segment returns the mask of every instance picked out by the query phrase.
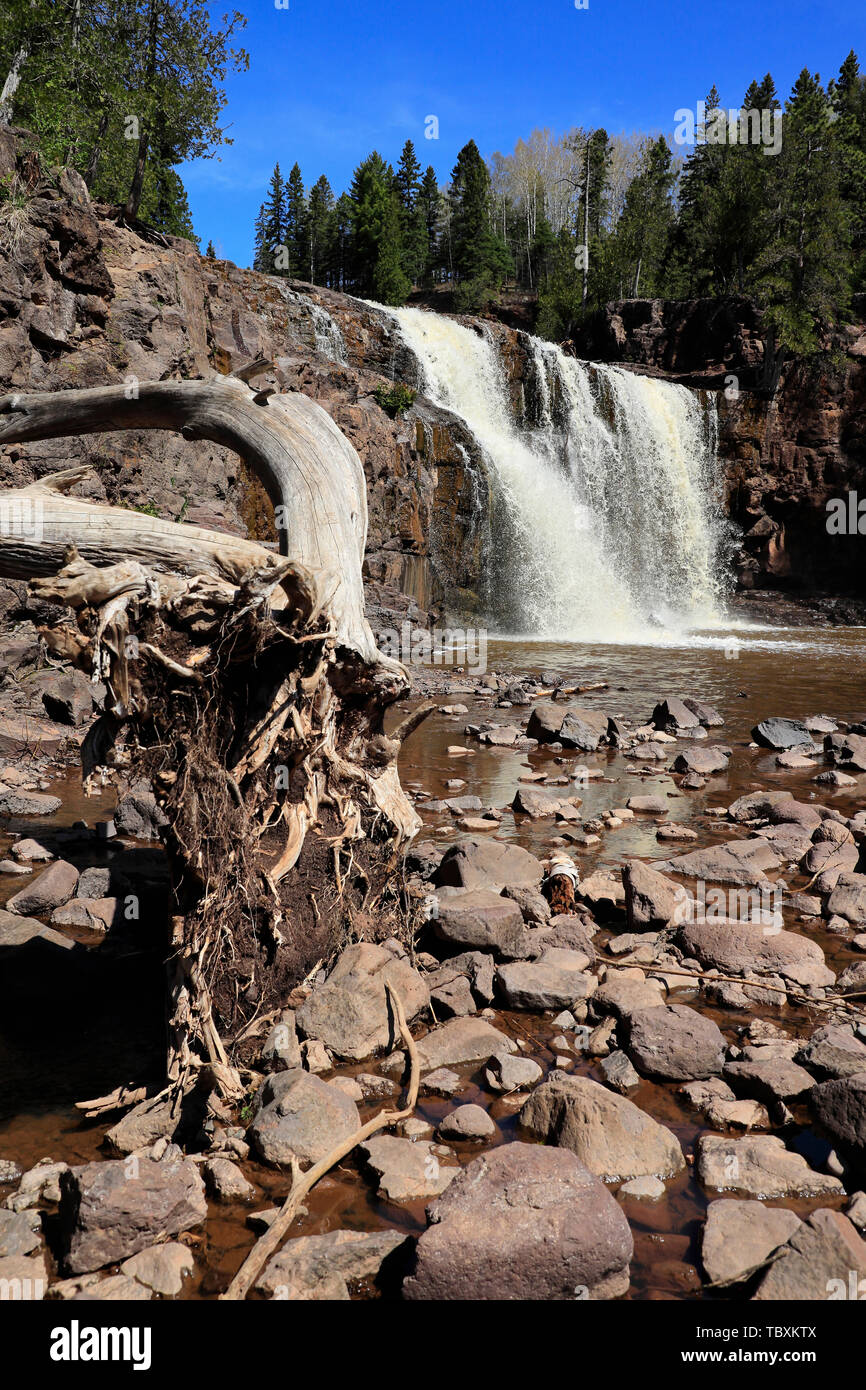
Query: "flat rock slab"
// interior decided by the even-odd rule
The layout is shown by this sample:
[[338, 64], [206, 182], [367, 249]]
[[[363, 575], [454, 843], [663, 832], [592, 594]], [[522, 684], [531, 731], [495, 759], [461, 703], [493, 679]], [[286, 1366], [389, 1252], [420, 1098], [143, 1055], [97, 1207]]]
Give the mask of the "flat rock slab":
[[821, 1080], [847, 1077], [862, 1072], [866, 1073], [866, 1044], [854, 1034], [853, 1028], [840, 1025], [826, 1025], [816, 1029], [808, 1041], [797, 1054], [797, 1061], [815, 1073]]
[[378, 1196], [394, 1202], [410, 1201], [438, 1195], [444, 1190], [460, 1170], [455, 1166], [446, 1166], [440, 1160], [436, 1145], [428, 1141], [399, 1138], [388, 1135], [378, 1135], [358, 1147], [368, 1166], [378, 1178]]
[[675, 759], [673, 765], [675, 771], [681, 773], [691, 772], [704, 776], [727, 772], [731, 751], [714, 746], [684, 749]]
[[738, 1094], [764, 1101], [796, 1101], [806, 1096], [815, 1084], [814, 1078], [805, 1069], [788, 1059], [778, 1057], [760, 1061], [734, 1061], [726, 1063], [723, 1073], [724, 1079], [730, 1083]]
[[770, 1266], [754, 1296], [756, 1301], [810, 1301], [862, 1299], [866, 1282], [866, 1244], [846, 1215], [830, 1209], [821, 1209], [811, 1214], [791, 1236], [783, 1254]]
[[668, 1177], [683, 1168], [685, 1161], [679, 1143], [674, 1135], [631, 1102], [590, 1079], [555, 1072], [532, 1093], [519, 1113], [519, 1122], [526, 1131], [547, 1143], [570, 1149], [590, 1171], [607, 1181], [623, 1181], [642, 1176]]
[[809, 1096], [811, 1110], [826, 1132], [837, 1142], [852, 1150], [860, 1162], [866, 1161], [866, 1069], [853, 1075], [820, 1083], [813, 1088]]
[[737, 1139], [703, 1133], [698, 1139], [696, 1149], [697, 1175], [706, 1187], [722, 1191], [734, 1191], [765, 1199], [830, 1195], [844, 1195], [844, 1186], [837, 1178], [814, 1171], [801, 1155], [787, 1149], [780, 1138], [767, 1135], [752, 1135]]
[[752, 739], [761, 746], [777, 750], [782, 750], [806, 745], [813, 746], [810, 732], [804, 724], [798, 721], [774, 717], [763, 721], [752, 729]]
[[348, 1301], [350, 1296], [349, 1285], [377, 1276], [385, 1259], [405, 1242], [406, 1237], [399, 1231], [362, 1232], [350, 1230], [338, 1230], [327, 1234], [293, 1238], [287, 1241], [282, 1250], [269, 1261], [256, 1283], [256, 1288], [277, 1298], [304, 1301], [334, 1300]]
[[767, 1207], [759, 1201], [726, 1198], [713, 1200], [709, 1205], [702, 1235], [701, 1258], [708, 1279], [712, 1282], [726, 1283], [739, 1281], [760, 1265], [780, 1246], [785, 1245], [801, 1224], [800, 1218], [788, 1209]]
[[52, 795], [15, 788], [0, 782], [0, 817], [7, 818], [49, 815], [58, 810], [62, 804], [61, 799]]
[[202, 1224], [208, 1216], [204, 1185], [195, 1163], [177, 1156], [157, 1162], [141, 1157], [133, 1164], [124, 1160], [90, 1163], [61, 1173], [60, 1219], [68, 1269], [74, 1274], [94, 1271], [127, 1258], [152, 1245], [158, 1237], [175, 1234]]
[[358, 1111], [352, 1099], [314, 1075], [298, 1069], [275, 1074], [265, 1081], [261, 1091], [261, 1107], [249, 1130], [249, 1137], [260, 1156], [268, 1163], [288, 1166], [294, 1156], [302, 1166], [316, 1163], [361, 1126]]
[[359, 942], [346, 948], [325, 983], [315, 988], [296, 1013], [296, 1024], [305, 1037], [320, 1040], [337, 1056], [351, 1060], [361, 1060], [394, 1043], [398, 1031], [385, 985], [390, 985], [399, 997], [408, 1022], [429, 1006], [429, 992], [423, 978], [406, 957], [373, 943]]
[[572, 1301], [577, 1298], [606, 1299], [622, 1296], [629, 1288], [629, 1264], [634, 1248], [627, 1220], [604, 1186], [567, 1150], [512, 1142], [474, 1160], [454, 1180], [445, 1194], [427, 1210], [430, 1224], [418, 1241], [415, 1270], [403, 1285], [403, 1297], [413, 1301]]
[[652, 1079], [690, 1081], [704, 1079], [721, 1073], [727, 1044], [722, 1032], [712, 1020], [686, 1006], [677, 1004], [664, 1007], [638, 1010], [631, 1013], [627, 1027], [629, 1056], [640, 1072]]
[[182, 1291], [183, 1279], [192, 1275], [194, 1268], [194, 1260], [189, 1248], [178, 1242], [169, 1242], [144, 1250], [125, 1261], [121, 1267], [121, 1272], [154, 1292], [166, 1297], [176, 1297]]
[[706, 847], [664, 862], [658, 866], [661, 872], [669, 872], [711, 883], [743, 885], [767, 885], [766, 871], [780, 868], [782, 861], [765, 838], [759, 837], [754, 839], [732, 841], [727, 844]]

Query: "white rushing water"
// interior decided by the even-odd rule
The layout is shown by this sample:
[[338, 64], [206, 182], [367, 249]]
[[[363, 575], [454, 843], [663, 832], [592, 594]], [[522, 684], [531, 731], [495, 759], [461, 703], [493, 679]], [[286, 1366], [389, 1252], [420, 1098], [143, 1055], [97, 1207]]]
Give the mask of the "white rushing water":
[[434, 402], [462, 416], [483, 451], [495, 489], [490, 549], [489, 620], [497, 630], [583, 641], [646, 641], [718, 625], [725, 582], [724, 552], [726, 531], [716, 493], [715, 400], [680, 386], [566, 357], [557, 346], [531, 338], [536, 424], [518, 427], [494, 339], [440, 315], [414, 309], [387, 310], [419, 364], [419, 386]]

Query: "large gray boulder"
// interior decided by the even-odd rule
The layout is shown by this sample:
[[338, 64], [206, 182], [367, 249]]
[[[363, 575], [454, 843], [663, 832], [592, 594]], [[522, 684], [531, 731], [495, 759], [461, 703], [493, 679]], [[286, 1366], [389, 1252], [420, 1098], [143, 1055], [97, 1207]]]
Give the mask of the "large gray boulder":
[[638, 1010], [630, 1014], [627, 1026], [627, 1050], [632, 1061], [644, 1075], [655, 1079], [688, 1081], [705, 1079], [721, 1073], [724, 1062], [726, 1042], [719, 1028], [711, 1019], [684, 1005], [671, 1006]]
[[79, 872], [72, 864], [62, 860], [56, 860], [33, 881], [8, 900], [7, 906], [9, 911], [22, 916], [36, 915], [49, 912], [69, 901], [73, 894], [79, 877]]
[[800, 1217], [785, 1208], [767, 1208], [760, 1201], [719, 1198], [709, 1204], [702, 1234], [701, 1255], [703, 1265], [709, 1281], [727, 1283], [741, 1280], [764, 1263], [777, 1248], [785, 1244], [801, 1225]]
[[499, 966], [496, 977], [498, 989], [505, 1007], [517, 1010], [544, 1010], [565, 1008], [592, 995], [597, 987], [596, 976], [586, 972], [591, 959], [580, 951], [549, 948], [534, 962], [521, 962]]
[[290, 1239], [268, 1263], [254, 1286], [274, 1298], [295, 1301], [348, 1301], [350, 1297], [349, 1285], [377, 1276], [386, 1258], [407, 1240], [402, 1231], [371, 1231], [338, 1230], [323, 1234]]
[[126, 1258], [152, 1245], [158, 1237], [175, 1234], [202, 1224], [207, 1215], [204, 1183], [195, 1164], [174, 1150], [158, 1162], [145, 1158], [91, 1163], [65, 1171], [61, 1176], [60, 1218], [67, 1269], [73, 1274], [91, 1272]]
[[541, 863], [531, 854], [517, 845], [479, 837], [468, 837], [454, 844], [445, 852], [434, 876], [435, 887], [450, 886], [467, 888], [540, 887], [544, 872]]
[[752, 739], [763, 747], [780, 750], [806, 745], [813, 746], [813, 742], [809, 731], [803, 723], [793, 720], [774, 717], [763, 721], [752, 729]]
[[405, 955], [368, 942], [360, 942], [348, 947], [341, 955], [326, 981], [315, 988], [296, 1013], [296, 1025], [306, 1037], [320, 1039], [335, 1055], [352, 1060], [360, 1060], [399, 1041], [398, 1032], [385, 985], [390, 984], [399, 997], [408, 1022], [429, 1006], [429, 991], [421, 975], [413, 968]]
[[781, 1254], [767, 1270], [754, 1296], [756, 1301], [837, 1301], [863, 1298], [866, 1287], [866, 1244], [848, 1217], [840, 1212], [825, 1208], [814, 1212], [798, 1225]]
[[820, 1083], [813, 1088], [809, 1096], [812, 1113], [834, 1141], [852, 1150], [860, 1163], [866, 1163], [866, 1069], [860, 1072], [841, 1078]]
[[622, 880], [624, 888], [628, 931], [658, 931], [668, 926], [671, 921], [680, 918], [686, 895], [684, 889], [651, 866], [637, 859], [625, 861], [622, 868]]
[[474, 1160], [454, 1180], [444, 1194], [428, 1209], [429, 1225], [417, 1244], [415, 1271], [404, 1283], [403, 1296], [412, 1301], [537, 1301], [616, 1298], [628, 1291], [633, 1242], [626, 1218], [603, 1184], [566, 1150], [512, 1142]]
[[302, 1166], [316, 1163], [361, 1126], [358, 1111], [353, 1100], [343, 1092], [314, 1075], [301, 1070], [289, 1070], [269, 1076], [260, 1091], [260, 1108], [249, 1129], [248, 1135], [257, 1152], [268, 1163], [288, 1166], [295, 1157]]
[[866, 1044], [855, 1035], [853, 1027], [835, 1024], [818, 1027], [797, 1055], [797, 1061], [818, 1075], [820, 1079], [835, 1079], [850, 1076], [860, 1072], [866, 1072]]
[[634, 1177], [650, 1176], [665, 1177], [683, 1169], [685, 1162], [680, 1145], [674, 1135], [626, 1098], [587, 1078], [556, 1072], [532, 1092], [518, 1115], [521, 1126], [536, 1138], [571, 1150], [590, 1171], [607, 1181], [624, 1181]]
[[829, 986], [835, 978], [826, 965], [823, 952], [817, 943], [795, 933], [781, 930], [773, 934], [765, 933], [759, 924], [745, 925], [722, 921], [685, 922], [678, 930], [676, 942], [685, 955], [695, 957], [703, 966], [710, 966], [724, 973], [743, 973], [751, 971], [766, 974], [776, 974], [801, 986]]
[[498, 959], [511, 959], [524, 953], [525, 930], [523, 917], [518, 903], [489, 888], [479, 888], [438, 899], [436, 914], [432, 922], [434, 933], [439, 939], [460, 950], [492, 951]]
[[754, 1134], [738, 1139], [705, 1133], [698, 1138], [696, 1149], [696, 1169], [699, 1180], [707, 1187], [715, 1190], [736, 1192], [763, 1199], [845, 1194], [843, 1185], [837, 1178], [813, 1170], [802, 1155], [787, 1149], [782, 1139], [775, 1136]]
[[780, 868], [782, 861], [765, 838], [760, 837], [753, 839], [732, 841], [727, 844], [710, 846], [693, 851], [658, 865], [661, 870], [711, 883], [745, 885], [770, 885], [765, 871]]

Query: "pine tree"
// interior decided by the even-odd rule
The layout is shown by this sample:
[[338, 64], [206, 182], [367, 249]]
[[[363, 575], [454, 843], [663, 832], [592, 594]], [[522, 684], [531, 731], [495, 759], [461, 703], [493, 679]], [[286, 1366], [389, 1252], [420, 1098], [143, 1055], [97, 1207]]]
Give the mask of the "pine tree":
[[644, 153], [643, 168], [629, 186], [616, 235], [616, 254], [622, 297], [634, 298], [659, 296], [665, 293], [664, 273], [669, 240], [674, 220], [672, 193], [675, 178], [671, 151], [664, 137], [656, 139], [647, 138]]
[[209, 239], [205, 253], [206, 258], [210, 260], [216, 260], [216, 251], [212, 239]]
[[782, 152], [771, 160], [773, 182], [769, 242], [756, 267], [756, 280], [779, 354], [813, 355], [820, 349], [823, 332], [837, 322], [848, 306], [850, 289], [850, 219], [840, 191], [841, 150], [834, 131], [833, 109], [817, 75], [803, 69], [786, 106]]
[[499, 288], [508, 271], [510, 258], [502, 240], [492, 231], [490, 174], [474, 140], [461, 149], [453, 171], [449, 196], [452, 207], [452, 230], [454, 271], [463, 288], [456, 298], [459, 307], [466, 310], [480, 307], [491, 291]]
[[427, 257], [427, 232], [424, 209], [420, 202], [421, 186], [420, 174], [421, 170], [412, 140], [406, 140], [395, 176], [395, 186], [400, 205], [402, 248], [402, 268], [411, 285], [417, 283], [424, 277]]
[[423, 282], [429, 286], [433, 284], [441, 266], [438, 236], [441, 199], [435, 172], [432, 166], [428, 166], [421, 181], [418, 197], [417, 210], [423, 221], [425, 236], [425, 251], [423, 271]]
[[[384, 286], [390, 296], [388, 303], [399, 302], [394, 296], [401, 283], [405, 285], [404, 299], [410, 287], [402, 267], [402, 231], [399, 200], [395, 188], [394, 171], [375, 150], [355, 171], [350, 193], [352, 205], [352, 233], [349, 251], [349, 276], [358, 293], [374, 296]], [[394, 257], [400, 270], [400, 280], [394, 272]]]
[[334, 216], [335, 202], [334, 195], [327, 177], [322, 175], [310, 190], [307, 223], [310, 271], [310, 279], [314, 284], [330, 285], [333, 268], [335, 224]]
[[403, 267], [402, 220], [399, 198], [395, 190], [389, 190], [383, 209], [378, 252], [373, 278], [373, 295], [381, 304], [402, 305], [410, 292], [412, 283]]
[[860, 73], [858, 60], [852, 49], [842, 65], [838, 80], [830, 84], [829, 92], [836, 120], [833, 134], [840, 154], [840, 194], [848, 211], [851, 231], [853, 263], [852, 286], [856, 291], [866, 291], [866, 76]]
[[295, 279], [310, 280], [310, 260], [307, 221], [307, 207], [304, 186], [300, 168], [297, 161], [293, 166], [285, 186], [285, 202], [286, 206], [285, 237], [289, 257], [290, 273]]
[[257, 247], [258, 263], [256, 267], [268, 274], [289, 275], [289, 256], [287, 240], [286, 186], [282, 178], [278, 161], [271, 176], [267, 197], [261, 209], [260, 243]]

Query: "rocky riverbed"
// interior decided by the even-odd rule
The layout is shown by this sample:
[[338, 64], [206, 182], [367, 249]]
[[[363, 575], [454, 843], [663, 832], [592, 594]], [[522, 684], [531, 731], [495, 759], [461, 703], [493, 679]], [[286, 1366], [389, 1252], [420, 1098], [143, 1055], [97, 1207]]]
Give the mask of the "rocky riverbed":
[[[515, 650], [501, 649], [500, 674], [418, 673], [438, 711], [406, 742], [402, 772], [426, 824], [406, 862], [404, 890], [419, 930], [382, 940], [375, 924], [293, 991], [280, 1014], [257, 1019], [237, 1048], [248, 1066], [249, 1092], [238, 1112], [222, 1111], [204, 1087], [178, 1115], [158, 1099], [88, 1117], [73, 1105], [127, 1084], [157, 1094], [162, 1045], [152, 1012], [164, 986], [158, 925], [168, 910], [159, 810], [146, 786], [85, 800], [70, 766], [101, 692], [60, 671], [25, 669], [3, 729], [2, 812], [7, 824], [0, 862], [4, 1102], [0, 1128], [0, 1278], [23, 1281], [31, 1296], [76, 1300], [213, 1297], [222, 1292], [287, 1192], [290, 1163], [313, 1165], [380, 1110], [400, 1108], [409, 1060], [386, 1000], [386, 982], [400, 997], [419, 1052], [421, 1090], [414, 1115], [360, 1144], [313, 1189], [289, 1239], [257, 1278], [257, 1298], [831, 1298], [866, 1272], [866, 866], [864, 862], [866, 735], [855, 664], [836, 654], [837, 709], [808, 708], [809, 682], [767, 704], [765, 689], [718, 698], [719, 674], [706, 665], [704, 686], [646, 693], [672, 661], [660, 652], [623, 687], [615, 657], [580, 671], [515, 668]], [[738, 672], [763, 687], [756, 656]]]

